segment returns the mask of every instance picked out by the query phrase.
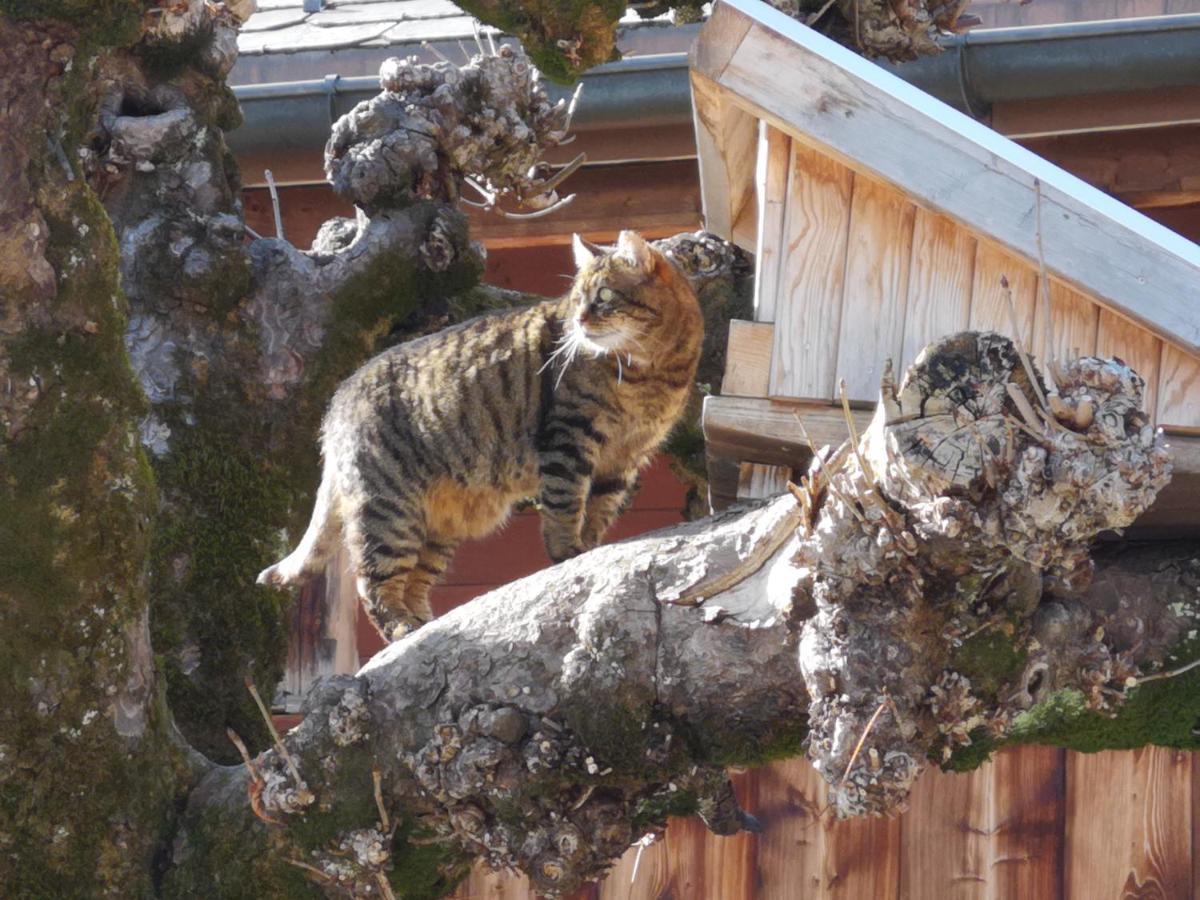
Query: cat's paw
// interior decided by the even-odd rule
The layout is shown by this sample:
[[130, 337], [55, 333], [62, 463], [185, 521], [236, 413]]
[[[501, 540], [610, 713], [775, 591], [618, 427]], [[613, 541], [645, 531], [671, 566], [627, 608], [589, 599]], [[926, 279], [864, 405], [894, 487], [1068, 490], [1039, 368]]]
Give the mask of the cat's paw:
[[562, 548], [547, 549], [547, 552], [552, 562], [556, 564], [560, 563], [586, 552], [588, 548], [579, 544], [575, 544]]
[[281, 587], [289, 585], [294, 582], [294, 578], [289, 578], [281, 562], [268, 567], [258, 574], [255, 584]]

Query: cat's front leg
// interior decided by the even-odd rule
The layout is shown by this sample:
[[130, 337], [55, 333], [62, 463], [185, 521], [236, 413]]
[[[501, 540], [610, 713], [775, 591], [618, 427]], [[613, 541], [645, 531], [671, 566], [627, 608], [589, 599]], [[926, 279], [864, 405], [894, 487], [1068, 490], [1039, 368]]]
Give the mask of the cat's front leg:
[[553, 441], [539, 452], [539, 470], [540, 478], [539, 501], [541, 508], [542, 535], [547, 555], [556, 563], [575, 556], [590, 548], [583, 542], [582, 533], [587, 502], [591, 486], [595, 448], [580, 442], [570, 443], [559, 440]]
[[621, 474], [593, 479], [586, 506], [581, 536], [582, 543], [585, 548], [590, 549], [600, 544], [606, 532], [618, 516], [628, 507], [638, 481], [638, 468], [633, 468]]

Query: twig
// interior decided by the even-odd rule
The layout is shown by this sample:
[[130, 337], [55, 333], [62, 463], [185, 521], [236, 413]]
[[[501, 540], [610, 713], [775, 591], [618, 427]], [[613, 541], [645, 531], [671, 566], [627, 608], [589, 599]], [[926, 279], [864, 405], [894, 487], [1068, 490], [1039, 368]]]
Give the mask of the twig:
[[582, 93], [583, 87], [582, 81], [575, 89], [568, 104], [563, 129], [564, 133], [569, 130], [571, 125], [578, 101]]
[[852, 451], [858, 462], [865, 478], [873, 484], [875, 477], [872, 469], [868, 466], [859, 449], [858, 444], [859, 438], [849, 403], [845, 378], [840, 378], [839, 383], [839, 392], [841, 405], [850, 440]]
[[1008, 381], [1005, 385], [1006, 391], [1028, 426], [1031, 432], [1037, 435], [1040, 441], [1045, 435], [1041, 431], [1041, 423], [1035, 411], [1025, 395], [1016, 384]]
[[269, 168], [264, 171], [264, 176], [267, 183], [272, 204], [276, 236], [279, 240], [285, 240], [280, 203], [275, 181], [272, 173]]
[[302, 861], [286, 858], [283, 861], [291, 865], [304, 870], [313, 876], [317, 878], [323, 883], [327, 883], [333, 880], [331, 876], [318, 868]]
[[836, 0], [827, 0], [827, 2], [817, 11], [806, 18], [805, 25], [811, 27], [826, 13]]
[[454, 65], [449, 58], [435, 47], [432, 43], [427, 40], [423, 40], [420, 45], [431, 54], [441, 61]]
[[375, 766], [372, 771], [374, 794], [375, 801], [380, 815], [381, 828], [384, 833], [390, 833], [391, 829], [389, 817], [383, 800], [382, 791], [382, 779], [380, 770]]
[[381, 895], [387, 900], [397, 900], [390, 883], [386, 877], [382, 872], [375, 872], [375, 879], [380, 889]]
[[491, 210], [502, 218], [514, 220], [527, 220], [540, 218], [557, 211], [572, 203], [577, 194], [571, 194], [542, 209], [527, 213], [509, 212], [498, 207], [495, 207]]
[[74, 182], [75, 178], [74, 172], [67, 157], [61, 142], [57, 138], [47, 135], [46, 141], [48, 147], [54, 155], [64, 173], [64, 176], [68, 182]]
[[866, 525], [870, 524], [866, 518], [856, 507], [854, 502], [839, 488], [835, 484], [834, 479], [831, 477], [826, 480], [826, 489], [844, 504], [847, 508], [858, 520], [861, 524]]
[[635, 883], [642, 855], [645, 849], [655, 843], [656, 839], [653, 833], [647, 833], [636, 842], [639, 848], [636, 855], [630, 882], [631, 885]]
[[595, 789], [595, 785], [588, 785], [583, 793], [577, 801], [571, 807], [572, 811], [575, 811], [582, 807], [592, 795]]
[[854, 749], [841, 780], [841, 783], [845, 783], [866, 739], [882, 711], [889, 703], [889, 698], [885, 696], [868, 722]]
[[1167, 679], [1178, 676], [1200, 666], [1200, 659], [1197, 659], [1178, 668], [1173, 670], [1155, 673], [1137, 679], [1137, 684], [1140, 685], [1150, 681]]
[[1008, 310], [1013, 331], [1013, 340], [1020, 359], [1039, 402], [1043, 407], [1047, 409], [1047, 400], [1041, 389], [1036, 373], [1025, 349], [1021, 335], [1019, 323], [1011, 288], [1007, 276], [1001, 275], [1001, 286]]
[[263, 780], [255, 768], [252, 758], [244, 742], [236, 732], [231, 728], [227, 728], [226, 731], [228, 737], [240, 754], [252, 778], [256, 781], [261, 781]]
[[1046, 374], [1054, 393], [1058, 392], [1058, 380], [1054, 371], [1055, 364], [1051, 302], [1043, 242], [1041, 203], [1042, 198], [1040, 179], [1034, 178], [1035, 196], [1035, 234], [1039, 266], [1039, 277], [1044, 319], [1043, 327], [1045, 344]]
[[292, 776], [297, 784], [301, 784], [303, 780], [296, 764], [284, 745], [269, 711], [252, 680], [247, 676], [245, 680], [245, 684], [256, 703], [262, 715], [275, 744], [277, 750], [287, 765]]

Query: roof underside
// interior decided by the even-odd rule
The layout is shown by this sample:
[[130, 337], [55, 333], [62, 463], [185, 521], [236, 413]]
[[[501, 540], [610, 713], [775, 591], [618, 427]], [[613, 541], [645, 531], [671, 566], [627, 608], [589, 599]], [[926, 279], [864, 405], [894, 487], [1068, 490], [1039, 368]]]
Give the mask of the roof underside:
[[1016, 144], [757, 0], [721, 0], [692, 53], [693, 84], [706, 218], [713, 229], [735, 237], [740, 213], [752, 201], [758, 121], [762, 120], [854, 170], [896, 186], [918, 205], [949, 216], [976, 234], [999, 243], [1029, 261], [1037, 262], [1039, 235], [1049, 273], [1094, 297], [1108, 308], [1190, 354], [1200, 357], [1200, 248]]

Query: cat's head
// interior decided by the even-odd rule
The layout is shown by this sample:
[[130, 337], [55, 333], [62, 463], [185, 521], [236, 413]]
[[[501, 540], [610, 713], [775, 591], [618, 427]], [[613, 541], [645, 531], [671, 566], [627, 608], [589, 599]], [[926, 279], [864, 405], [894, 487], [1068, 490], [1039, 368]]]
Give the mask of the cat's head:
[[682, 338], [699, 337], [702, 326], [697, 299], [688, 281], [670, 260], [633, 231], [622, 231], [614, 248], [601, 248], [588, 244], [575, 234], [573, 244], [577, 273], [572, 289], [572, 327], [583, 344], [596, 355], [613, 352], [647, 363]]

